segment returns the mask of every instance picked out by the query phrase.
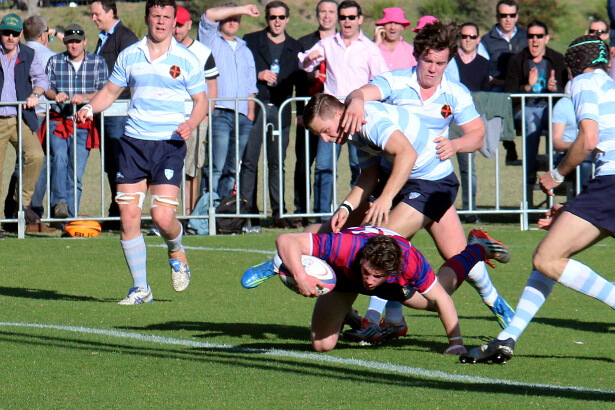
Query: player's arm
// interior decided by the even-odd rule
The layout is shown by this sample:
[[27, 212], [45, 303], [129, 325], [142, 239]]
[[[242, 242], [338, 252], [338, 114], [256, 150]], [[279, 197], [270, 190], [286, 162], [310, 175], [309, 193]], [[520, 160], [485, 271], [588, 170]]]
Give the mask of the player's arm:
[[579, 165], [580, 165], [595, 148], [599, 141], [598, 130], [598, 123], [591, 119], [585, 118], [580, 121], [578, 127], [578, 136], [571, 146], [561, 163], [550, 172], [541, 175], [540, 182], [542, 189], [551, 196], [555, 195], [551, 191], [563, 182], [563, 177], [574, 170]]
[[407, 181], [413, 168], [418, 155], [412, 145], [406, 137], [401, 131], [398, 130], [393, 132], [387, 141], [384, 150], [387, 154], [393, 156], [393, 167], [389, 178], [386, 183], [380, 196], [372, 203], [363, 220], [361, 225], [368, 224], [378, 226], [388, 223], [388, 217], [392, 204], [394, 198], [399, 192]]
[[463, 153], [470, 153], [474, 152], [482, 147], [484, 143], [485, 127], [481, 117], [476, 117], [476, 118], [460, 126], [463, 135], [460, 138], [453, 140], [443, 137], [439, 137], [434, 140], [437, 144], [437, 155], [440, 160], [445, 160], [450, 158], [458, 152]]
[[375, 165], [362, 169], [355, 185], [347, 196], [342, 204], [334, 214], [331, 219], [330, 223], [332, 232], [337, 233], [344, 227], [349, 217], [351, 212], [360, 207], [360, 205], [367, 201], [377, 185], [380, 172], [380, 165], [376, 164]]
[[435, 282], [433, 286], [426, 292], [422, 294], [427, 300], [434, 304], [449, 340], [449, 347], [442, 353], [449, 354], [462, 354], [466, 352], [463, 342], [459, 325], [459, 321], [455, 306], [449, 294], [444, 289], [439, 282]]
[[191, 136], [192, 132], [205, 118], [207, 116], [208, 104], [206, 93], [204, 91], [191, 95], [193, 103], [193, 108], [189, 119], [185, 122], [179, 125], [176, 131], [185, 141]]
[[308, 276], [302, 264], [302, 255], [309, 255], [311, 251], [311, 234], [304, 232], [302, 233], [282, 234], [276, 240], [276, 245], [278, 253], [283, 263], [289, 270], [296, 282], [300, 294], [309, 297], [314, 297], [318, 296], [317, 287], [323, 288], [324, 284], [319, 280], [311, 276]]
[[382, 96], [379, 88], [371, 84], [366, 84], [350, 93], [346, 98], [345, 103], [346, 107], [341, 119], [341, 127], [345, 133], [354, 134], [360, 131], [362, 125], [366, 122], [365, 115], [364, 103], [368, 101], [378, 101], [382, 99]]
[[124, 88], [117, 85], [108, 80], [104, 87], [91, 98], [89, 103], [82, 107], [75, 115], [75, 121], [79, 123], [85, 122], [92, 115], [103, 111], [110, 107], [113, 103], [120, 95]]

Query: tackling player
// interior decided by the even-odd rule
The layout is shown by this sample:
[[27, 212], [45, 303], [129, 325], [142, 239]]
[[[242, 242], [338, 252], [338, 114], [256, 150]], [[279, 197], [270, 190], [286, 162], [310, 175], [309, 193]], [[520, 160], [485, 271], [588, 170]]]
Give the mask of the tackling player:
[[[454, 354], [465, 353], [456, 310], [450, 296], [464, 280], [470, 270], [477, 262], [493, 258], [505, 264], [511, 257], [506, 247], [480, 230], [471, 231], [469, 238], [469, 244], [462, 252], [445, 262], [436, 276], [424, 256], [404, 238], [391, 230], [367, 226], [347, 229], [337, 233], [320, 234], [304, 233], [283, 234], [275, 240], [279, 257], [293, 276], [302, 295], [311, 297], [318, 296], [317, 288], [324, 286], [317, 278], [307, 275], [301, 261], [303, 255], [315, 256], [327, 262], [336, 273], [337, 281], [334, 290], [317, 298], [311, 321], [312, 345], [316, 351], [328, 351], [335, 347], [346, 316], [358, 294], [373, 295], [389, 300], [398, 301], [409, 307], [437, 312], [444, 327], [450, 345], [443, 353]], [[267, 266], [273, 270], [273, 261], [268, 261]], [[245, 273], [249, 275], [252, 268]]]
[[540, 182], [544, 191], [553, 196], [552, 190], [564, 182], [564, 176], [573, 171], [593, 152], [596, 169], [595, 177], [584, 184], [582, 193], [562, 207], [556, 205], [549, 214], [553, 216], [551, 224], [543, 220], [541, 225], [549, 230], [533, 255], [534, 269], [521, 296], [516, 313], [510, 323], [493, 341], [472, 350], [459, 358], [464, 363], [504, 363], [512, 357], [516, 342], [548, 297], [556, 281], [571, 289], [595, 298], [615, 309], [615, 285], [596, 273], [589, 267], [569, 257], [595, 244], [604, 238], [615, 235], [615, 207], [612, 202], [615, 191], [615, 121], [612, 114], [615, 103], [615, 83], [605, 71], [608, 65], [609, 49], [604, 41], [594, 36], [582, 36], [572, 42], [565, 54], [566, 63], [573, 77], [571, 93], [578, 124], [578, 135], [562, 162], [550, 172], [541, 175]]
[[[186, 289], [190, 280], [190, 271], [182, 243], [182, 227], [175, 215], [178, 199], [186, 148], [184, 140], [188, 139], [193, 131], [205, 118], [207, 110], [207, 100], [202, 68], [194, 55], [173, 38], [176, 10], [175, 0], [147, 0], [144, 18], [149, 32], [142, 40], [128, 47], [120, 53], [108, 83], [75, 116], [76, 121], [81, 122], [111, 106], [125, 87], [130, 86], [132, 98], [127, 113], [128, 119], [124, 134], [120, 141], [120, 154], [116, 201], [119, 206], [121, 219], [121, 245], [134, 282], [127, 297], [119, 302], [122, 306], [151, 302], [153, 297], [146, 275], [146, 246], [140, 230], [143, 201], [149, 186], [151, 197], [150, 213], [168, 247], [169, 260], [173, 287], [177, 292]], [[193, 107], [189, 120], [185, 120], [185, 99], [186, 91], [191, 96]]]

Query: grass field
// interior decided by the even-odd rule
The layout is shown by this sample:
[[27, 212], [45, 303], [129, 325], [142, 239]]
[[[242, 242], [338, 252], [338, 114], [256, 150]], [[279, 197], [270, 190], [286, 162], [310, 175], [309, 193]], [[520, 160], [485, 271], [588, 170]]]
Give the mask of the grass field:
[[[383, 347], [362, 347], [342, 341], [330, 354], [313, 354], [309, 341], [309, 323], [313, 301], [291, 293], [276, 278], [252, 291], [242, 289], [238, 280], [245, 269], [270, 257], [276, 232], [267, 230], [262, 236], [185, 237], [194, 279], [186, 293], [173, 292], [161, 238], [147, 237], [149, 278], [156, 302], [131, 308], [115, 304], [132, 284], [116, 236], [108, 234], [92, 239], [52, 239], [41, 237], [2, 241], [0, 256], [5, 267], [0, 275], [0, 353], [0, 408], [123, 408], [128, 407], [189, 408], [403, 408], [422, 407], [433, 408], [558, 407], [615, 408], [615, 360], [613, 311], [604, 305], [557, 285], [547, 303], [517, 344], [515, 357], [506, 365], [461, 365], [454, 356], [441, 355], [447, 344], [436, 314], [405, 310], [410, 330], [408, 336]], [[513, 261], [492, 271], [493, 280], [510, 303], [515, 305], [529, 274], [531, 253], [544, 233], [536, 231], [519, 232], [516, 226], [488, 225], [489, 233], [511, 246]], [[464, 285], [454, 296], [468, 348], [496, 336], [498, 324], [470, 286]], [[610, 280], [615, 280], [611, 271], [612, 240], [581, 253], [578, 259], [592, 266]], [[441, 264], [430, 238], [422, 231], [413, 241], [435, 265]], [[361, 297], [356, 307], [363, 312], [368, 298]]]

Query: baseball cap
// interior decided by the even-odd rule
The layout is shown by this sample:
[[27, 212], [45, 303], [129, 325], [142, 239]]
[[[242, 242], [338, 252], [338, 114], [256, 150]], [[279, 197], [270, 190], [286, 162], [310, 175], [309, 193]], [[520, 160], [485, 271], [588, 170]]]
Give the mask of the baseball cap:
[[7, 30], [17, 32], [21, 32], [23, 28], [23, 24], [21, 19], [18, 15], [14, 14], [8, 14], [2, 18], [0, 25], [0, 30]]
[[64, 38], [63, 40], [65, 43], [71, 40], [77, 40], [81, 41], [85, 39], [85, 31], [83, 27], [78, 24], [72, 23], [67, 26], [64, 31]]
[[183, 25], [191, 19], [189, 11], [183, 7], [179, 6], [177, 7], [176, 16], [176, 20], [177, 24], [182, 25]]

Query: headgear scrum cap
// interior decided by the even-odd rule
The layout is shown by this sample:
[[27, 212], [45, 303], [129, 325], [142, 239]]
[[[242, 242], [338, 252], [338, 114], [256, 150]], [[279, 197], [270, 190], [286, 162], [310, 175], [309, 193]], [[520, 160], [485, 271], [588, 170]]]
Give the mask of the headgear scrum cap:
[[574, 40], [569, 46], [565, 54], [565, 61], [572, 74], [573, 78], [581, 74], [586, 68], [606, 66], [608, 63], [609, 51], [605, 42], [597, 37], [589, 35], [585, 35]]

